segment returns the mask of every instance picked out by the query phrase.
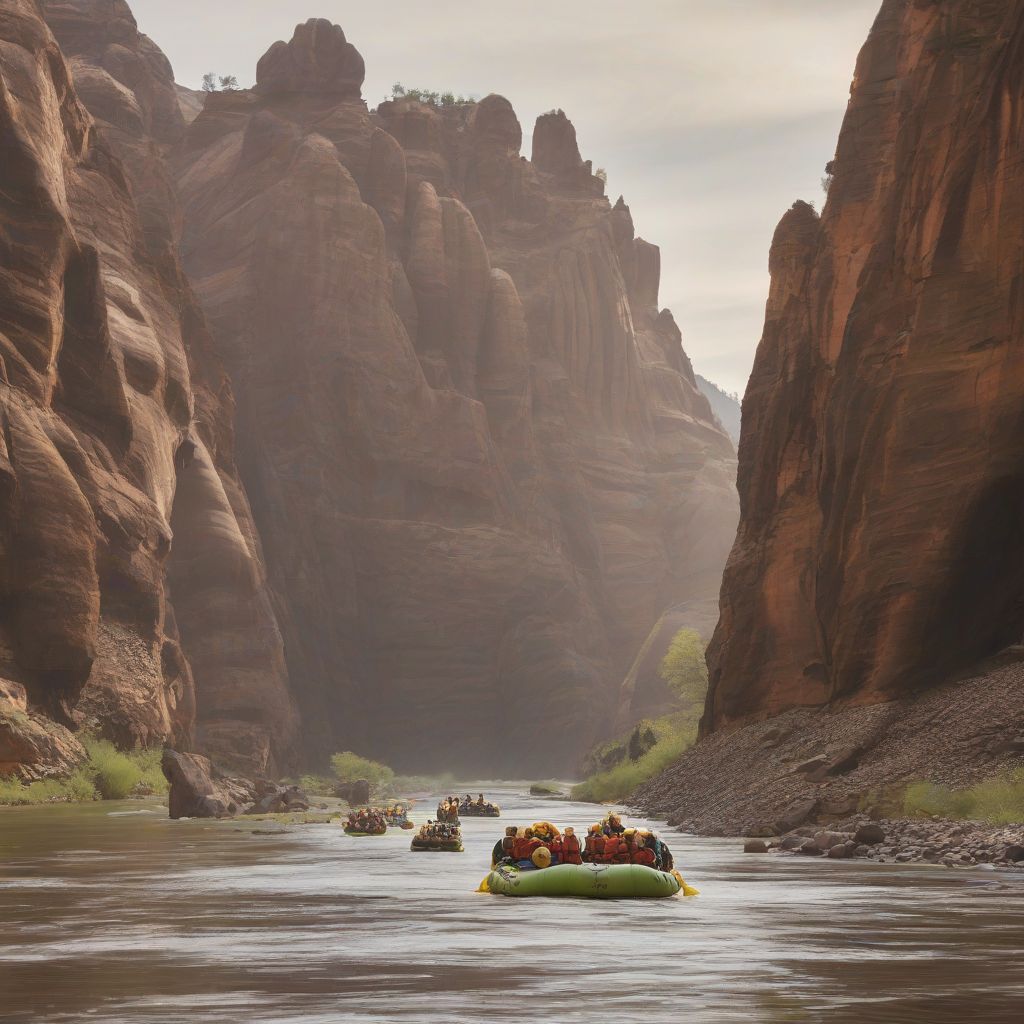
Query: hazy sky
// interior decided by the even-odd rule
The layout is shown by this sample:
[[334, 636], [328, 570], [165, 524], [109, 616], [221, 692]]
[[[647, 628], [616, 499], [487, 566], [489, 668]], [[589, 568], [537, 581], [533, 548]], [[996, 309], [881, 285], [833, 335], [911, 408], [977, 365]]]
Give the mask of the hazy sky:
[[575, 124], [582, 156], [607, 170], [612, 201], [621, 193], [631, 208], [638, 234], [662, 247], [662, 303], [673, 310], [696, 369], [728, 389], [742, 392], [761, 330], [767, 287], [767, 255], [776, 222], [797, 197], [820, 203], [823, 166], [832, 157], [857, 54], [881, 0], [521, 0], [510, 2], [300, 0], [130, 0], [140, 26], [167, 52], [179, 82], [197, 88], [205, 70], [236, 74], [242, 86], [254, 82], [256, 61], [275, 39], [290, 38], [295, 22], [318, 15], [338, 22], [366, 59], [365, 99], [374, 107], [394, 83], [482, 96], [494, 91], [509, 97], [524, 127], [524, 154], [529, 156], [533, 122], [539, 113], [560, 106]]

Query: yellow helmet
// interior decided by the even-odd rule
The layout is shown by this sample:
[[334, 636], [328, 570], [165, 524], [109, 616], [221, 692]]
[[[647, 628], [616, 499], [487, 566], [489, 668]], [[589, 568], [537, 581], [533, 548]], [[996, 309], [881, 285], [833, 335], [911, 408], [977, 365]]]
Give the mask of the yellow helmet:
[[551, 853], [546, 847], [541, 846], [534, 851], [531, 858], [534, 864], [538, 868], [545, 868], [551, 865]]

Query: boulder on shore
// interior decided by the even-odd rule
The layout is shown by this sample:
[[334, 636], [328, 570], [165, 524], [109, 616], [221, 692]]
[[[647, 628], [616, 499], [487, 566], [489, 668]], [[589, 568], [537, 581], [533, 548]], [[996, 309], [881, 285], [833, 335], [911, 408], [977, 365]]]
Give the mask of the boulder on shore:
[[256, 784], [256, 802], [243, 813], [250, 814], [269, 814], [308, 811], [310, 807], [309, 801], [304, 791], [297, 786], [278, 787], [275, 783], [260, 779]]
[[215, 768], [209, 759], [199, 754], [183, 753], [165, 747], [161, 761], [161, 769], [169, 784], [168, 806], [170, 819], [187, 817], [208, 818], [222, 818], [236, 815], [253, 802], [255, 794], [252, 784], [246, 780], [225, 776]]
[[885, 841], [885, 833], [881, 826], [874, 822], [870, 822], [860, 826], [857, 830], [854, 837], [856, 843], [868, 846], [872, 846], [880, 844]]

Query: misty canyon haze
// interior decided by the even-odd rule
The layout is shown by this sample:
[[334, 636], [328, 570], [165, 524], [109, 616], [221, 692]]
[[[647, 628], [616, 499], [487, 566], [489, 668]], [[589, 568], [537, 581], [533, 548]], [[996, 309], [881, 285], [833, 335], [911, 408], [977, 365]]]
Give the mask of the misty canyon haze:
[[0, 676], [25, 689], [35, 731], [0, 744], [0, 758], [29, 776], [62, 743], [74, 759], [72, 726], [91, 721], [126, 745], [172, 740], [252, 771], [274, 770], [349, 745], [404, 767], [550, 771], [567, 767], [611, 723], [622, 679], [645, 636], [667, 609], [704, 631], [713, 625], [719, 578], [737, 522], [733, 447], [699, 390], [671, 314], [658, 308], [659, 250], [635, 236], [627, 205], [609, 202], [560, 110], [540, 117], [528, 161], [515, 111], [502, 96], [441, 108], [403, 98], [369, 111], [360, 94], [364, 61], [338, 26], [311, 20], [265, 53], [254, 89], [197, 96], [176, 89], [170, 65], [118, 0], [13, 1], [0, 12], [2, 59], [3, 217], [10, 230], [0, 254]]

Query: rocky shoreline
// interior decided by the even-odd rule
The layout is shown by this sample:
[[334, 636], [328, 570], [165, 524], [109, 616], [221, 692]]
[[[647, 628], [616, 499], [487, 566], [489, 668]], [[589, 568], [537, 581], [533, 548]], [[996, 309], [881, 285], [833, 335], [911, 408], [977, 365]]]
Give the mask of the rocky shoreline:
[[283, 786], [266, 779], [252, 780], [222, 773], [208, 758], [198, 754], [180, 752], [165, 747], [160, 766], [169, 785], [168, 808], [170, 818], [226, 818], [241, 815], [259, 815], [304, 812], [310, 810], [310, 800], [298, 786]]
[[973, 677], [887, 703], [862, 706], [794, 709], [776, 717], [707, 736], [661, 774], [634, 791], [628, 802], [649, 816], [666, 819], [672, 826], [701, 835], [775, 838], [803, 826], [831, 827], [863, 812], [891, 820], [904, 818], [903, 791], [912, 782], [925, 781], [957, 791], [1024, 766], [1024, 648], [1015, 645], [990, 662]]
[[952, 868], [987, 867], [1024, 871], [1024, 823], [1000, 827], [983, 822], [934, 818], [924, 819], [890, 819], [872, 820], [868, 815], [857, 815], [827, 827], [809, 825], [801, 826], [775, 839], [752, 838], [745, 841], [743, 849], [748, 853], [771, 853], [844, 859], [865, 859], [881, 864], [925, 863]]

